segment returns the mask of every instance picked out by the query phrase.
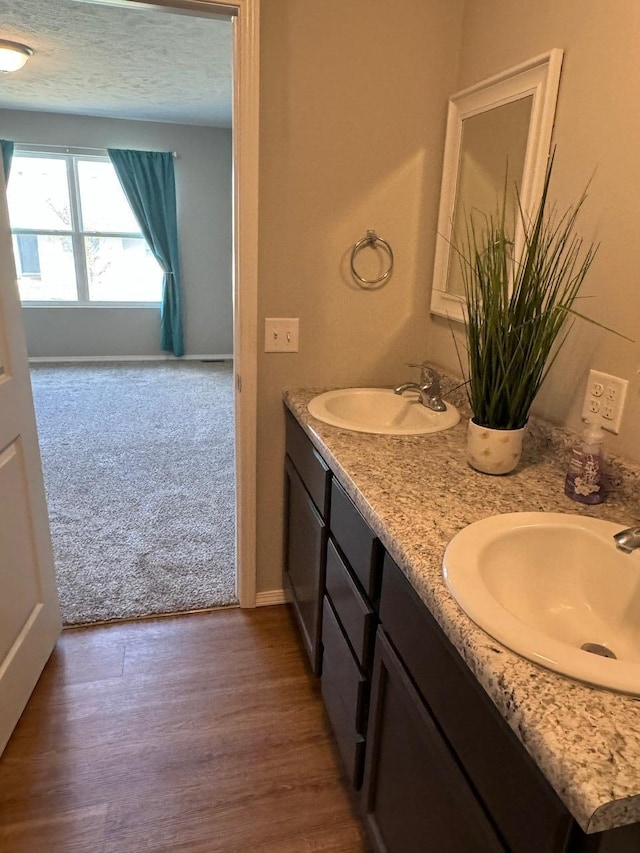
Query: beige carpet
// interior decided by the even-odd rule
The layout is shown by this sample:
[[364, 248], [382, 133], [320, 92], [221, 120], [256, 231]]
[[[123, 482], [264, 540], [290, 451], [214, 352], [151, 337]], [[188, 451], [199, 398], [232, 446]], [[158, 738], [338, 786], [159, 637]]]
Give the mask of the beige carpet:
[[31, 373], [61, 605], [65, 624], [77, 624], [235, 604], [233, 378], [232, 363], [162, 362], [135, 364], [35, 365]]

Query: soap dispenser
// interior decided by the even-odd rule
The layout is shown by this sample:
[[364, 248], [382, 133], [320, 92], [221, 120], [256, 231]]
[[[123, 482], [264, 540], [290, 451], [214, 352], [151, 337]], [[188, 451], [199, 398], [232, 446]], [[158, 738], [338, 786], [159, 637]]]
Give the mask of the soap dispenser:
[[584, 428], [580, 449], [574, 449], [565, 481], [565, 494], [573, 500], [590, 505], [601, 503], [605, 498], [603, 443], [604, 437], [601, 424], [589, 421]]

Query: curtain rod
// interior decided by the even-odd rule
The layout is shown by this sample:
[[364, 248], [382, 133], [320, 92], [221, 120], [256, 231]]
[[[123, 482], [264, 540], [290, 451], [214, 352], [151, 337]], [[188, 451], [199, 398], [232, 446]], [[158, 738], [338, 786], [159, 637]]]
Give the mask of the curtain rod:
[[[83, 146], [73, 146], [49, 144], [24, 143], [15, 141], [15, 144], [19, 149], [29, 151], [42, 151], [47, 152], [50, 150], [63, 151], [67, 153], [78, 152], [92, 152], [103, 155], [107, 155], [107, 148], [98, 148]], [[178, 158], [178, 154], [175, 150], [170, 152], [152, 152], [155, 153], [171, 153], [174, 158]], [[130, 150], [147, 150], [145, 149], [127, 149]]]

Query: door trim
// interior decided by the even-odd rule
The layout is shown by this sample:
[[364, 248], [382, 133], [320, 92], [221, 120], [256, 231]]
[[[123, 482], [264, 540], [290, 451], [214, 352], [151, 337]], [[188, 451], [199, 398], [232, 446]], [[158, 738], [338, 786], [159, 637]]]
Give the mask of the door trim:
[[234, 20], [234, 110], [233, 114], [234, 192], [234, 343], [236, 383], [235, 391], [236, 503], [236, 542], [237, 594], [241, 608], [256, 607], [256, 565], [257, 415], [257, 314], [258, 292], [258, 184], [259, 162], [259, 0], [234, 0], [226, 3], [238, 9]]

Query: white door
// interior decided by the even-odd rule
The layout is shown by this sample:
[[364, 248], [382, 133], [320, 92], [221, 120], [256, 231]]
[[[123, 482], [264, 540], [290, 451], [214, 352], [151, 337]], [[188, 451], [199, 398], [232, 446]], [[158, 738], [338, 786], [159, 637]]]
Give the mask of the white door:
[[0, 754], [4, 748], [52, 651], [61, 629], [52, 551], [21, 312], [16, 280], [3, 172], [0, 162]]

